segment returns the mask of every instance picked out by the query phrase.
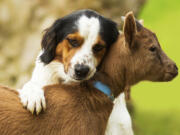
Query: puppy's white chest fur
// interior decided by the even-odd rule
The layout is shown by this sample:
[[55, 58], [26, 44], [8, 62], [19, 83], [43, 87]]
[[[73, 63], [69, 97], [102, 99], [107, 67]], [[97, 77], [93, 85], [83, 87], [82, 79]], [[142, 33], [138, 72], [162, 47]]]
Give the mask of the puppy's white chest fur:
[[114, 106], [110, 116], [108, 122], [106, 130], [105, 135], [133, 135], [132, 125], [131, 118], [128, 111], [126, 106], [125, 97], [124, 93], [123, 93], [118, 96], [120, 97], [117, 97], [114, 101]]

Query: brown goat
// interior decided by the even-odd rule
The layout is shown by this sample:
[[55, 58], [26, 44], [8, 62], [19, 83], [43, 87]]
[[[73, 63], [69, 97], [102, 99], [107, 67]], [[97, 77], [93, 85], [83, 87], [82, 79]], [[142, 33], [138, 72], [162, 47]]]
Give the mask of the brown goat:
[[[45, 87], [45, 95], [47, 102], [47, 110], [38, 116], [33, 115], [23, 108], [20, 102], [16, 92], [5, 87], [0, 86], [0, 135], [104, 135], [108, 119], [113, 107], [112, 101], [108, 97], [92, 86], [92, 81], [89, 81], [82, 84], [77, 84], [72, 86], [62, 85], [63, 84], [49, 86]], [[111, 47], [109, 53], [102, 64], [100, 73], [95, 76], [95, 79], [99, 80], [110, 86], [115, 96], [118, 96], [121, 91], [125, 90], [129, 91], [131, 85], [135, 84], [142, 80], [159, 81], [171, 81], [177, 74], [177, 68], [174, 62], [167, 57], [162, 50], [154, 33], [144, 27], [136, 21], [135, 23], [133, 13], [128, 13], [125, 19], [124, 32], [125, 33], [120, 36], [118, 41]]]

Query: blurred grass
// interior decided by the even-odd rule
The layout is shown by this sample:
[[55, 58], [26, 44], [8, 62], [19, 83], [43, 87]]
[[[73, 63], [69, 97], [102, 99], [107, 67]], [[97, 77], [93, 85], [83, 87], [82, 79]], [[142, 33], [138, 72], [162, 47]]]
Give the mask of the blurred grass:
[[[172, 82], [164, 83], [159, 83], [143, 82], [137, 85], [132, 88], [132, 97], [136, 106], [136, 112], [134, 118], [135, 123], [137, 132], [137, 135], [180, 135], [180, 78], [178, 75]], [[180, 0], [149, 0], [142, 12], [139, 18], [144, 19], [144, 25], [151, 30], [156, 33], [160, 43], [163, 49], [168, 56], [175, 61], [178, 67], [180, 68], [180, 9]]]

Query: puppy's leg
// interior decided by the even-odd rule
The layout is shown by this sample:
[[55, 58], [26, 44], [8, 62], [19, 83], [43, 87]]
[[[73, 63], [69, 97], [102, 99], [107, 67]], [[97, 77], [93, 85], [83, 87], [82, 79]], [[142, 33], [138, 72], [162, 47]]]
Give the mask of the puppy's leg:
[[34, 112], [38, 114], [41, 112], [42, 108], [44, 109], [46, 108], [46, 104], [44, 95], [44, 91], [43, 91], [41, 86], [32, 81], [30, 81], [26, 83], [21, 90], [17, 91], [19, 92], [19, 96], [24, 107], [28, 107], [26, 108], [33, 114]]
[[36, 64], [33, 72], [31, 80], [25, 84], [21, 90], [18, 90], [21, 101], [25, 108], [26, 106], [27, 108], [30, 112], [34, 113], [34, 112], [38, 114], [42, 111], [41, 110], [46, 108], [46, 104], [44, 94], [44, 92], [42, 88], [46, 85], [52, 84], [58, 82], [56, 82], [58, 78], [57, 78], [55, 73], [56, 73], [54, 69], [53, 70], [53, 65], [55, 65], [53, 62], [47, 65], [45, 65], [40, 61], [39, 56], [42, 54], [40, 53], [36, 60]]
[[107, 126], [105, 135], [133, 135], [133, 131], [132, 126], [131, 118], [128, 111], [126, 106], [125, 95], [123, 92], [122, 94], [118, 95], [120, 96], [116, 98], [114, 102], [114, 106], [110, 116], [109, 119]]

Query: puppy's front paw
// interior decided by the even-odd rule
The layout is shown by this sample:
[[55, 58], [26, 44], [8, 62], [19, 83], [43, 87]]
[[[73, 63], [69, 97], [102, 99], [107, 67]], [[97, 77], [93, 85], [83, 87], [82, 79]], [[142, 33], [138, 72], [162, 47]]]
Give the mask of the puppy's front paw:
[[45, 100], [44, 93], [43, 89], [36, 84], [32, 83], [33, 82], [29, 82], [24, 85], [24, 87], [20, 90], [19, 91], [19, 96], [24, 107], [26, 107], [32, 114], [34, 113], [39, 114], [43, 108], [44, 111], [46, 108], [46, 104]]

